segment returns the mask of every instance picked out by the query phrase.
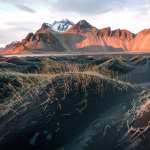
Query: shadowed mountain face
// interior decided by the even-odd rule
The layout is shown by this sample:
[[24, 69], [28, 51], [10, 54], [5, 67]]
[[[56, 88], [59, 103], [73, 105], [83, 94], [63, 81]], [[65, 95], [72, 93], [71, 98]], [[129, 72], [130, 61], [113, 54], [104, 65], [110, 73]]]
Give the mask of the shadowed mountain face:
[[[4, 50], [1, 51], [1, 53], [10, 54], [37, 52], [39, 50], [38, 52], [53, 51], [59, 51], [63, 52], [66, 51], [89, 50], [93, 52], [96, 51], [105, 51], [103, 52], [111, 51], [109, 52], [116, 51], [150, 51], [150, 43], [149, 45], [150, 37], [150, 30], [146, 29], [136, 34], [132, 33], [131, 32], [127, 30], [123, 30], [119, 29], [113, 30], [109, 27], [101, 29], [96, 29], [98, 28], [94, 27], [85, 20], [81, 20], [76, 24], [69, 24], [67, 27], [61, 22], [61, 27], [66, 27], [64, 30], [60, 32], [57, 31], [53, 29], [53, 28], [50, 24], [44, 23], [42, 24], [41, 28], [36, 31], [38, 32], [33, 33], [29, 33], [26, 37], [26, 38], [19, 42], [13, 43], [10, 44], [6, 46]], [[57, 26], [59, 25], [57, 21]]]

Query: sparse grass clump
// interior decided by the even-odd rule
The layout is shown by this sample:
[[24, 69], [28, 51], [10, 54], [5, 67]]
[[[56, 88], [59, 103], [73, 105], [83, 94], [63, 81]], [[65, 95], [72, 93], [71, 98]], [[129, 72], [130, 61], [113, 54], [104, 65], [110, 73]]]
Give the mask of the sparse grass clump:
[[145, 142], [144, 140], [149, 138], [150, 126], [150, 99], [149, 101], [150, 96], [149, 91], [143, 91], [140, 96], [137, 102], [134, 106], [132, 110], [132, 113], [134, 114], [130, 114], [131, 119], [132, 120], [127, 122], [128, 132], [128, 139], [131, 143], [132, 141], [131, 147], [135, 148], [143, 144], [141, 143]]
[[145, 101], [142, 105], [141, 103], [141, 107], [140, 105], [136, 111], [137, 116], [138, 118], [142, 118], [146, 113], [150, 113], [150, 100]]

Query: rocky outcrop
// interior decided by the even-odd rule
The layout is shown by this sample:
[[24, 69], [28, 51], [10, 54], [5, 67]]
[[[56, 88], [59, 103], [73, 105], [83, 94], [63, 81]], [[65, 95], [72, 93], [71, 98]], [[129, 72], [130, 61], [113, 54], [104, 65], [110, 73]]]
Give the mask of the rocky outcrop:
[[131, 49], [129, 50], [136, 51], [148, 51], [149, 53], [150, 49], [150, 29], [146, 29], [138, 33], [134, 39], [132, 40], [131, 45]]

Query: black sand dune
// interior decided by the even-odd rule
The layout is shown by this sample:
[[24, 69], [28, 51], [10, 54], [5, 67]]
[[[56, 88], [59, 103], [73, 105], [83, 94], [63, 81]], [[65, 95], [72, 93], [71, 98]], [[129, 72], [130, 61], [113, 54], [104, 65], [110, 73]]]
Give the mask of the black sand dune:
[[[147, 101], [149, 98], [149, 92], [144, 85], [139, 85], [139, 82], [148, 81], [149, 64], [149, 60], [146, 56], [146, 63], [137, 63], [142, 58], [135, 56], [122, 56], [118, 57], [114, 56], [103, 57], [98, 56], [94, 57], [70, 57], [70, 59], [66, 57], [54, 58], [13, 58], [9, 60], [0, 62], [0, 148], [2, 150], [16, 149], [29, 150], [33, 149], [38, 150], [86, 150], [128, 150], [132, 149], [145, 150], [149, 150], [149, 145], [145, 143], [149, 142], [149, 129], [144, 130], [149, 124], [149, 106]], [[143, 106], [144, 108], [146, 103], [147, 112], [143, 112]], [[141, 68], [145, 68], [145, 72], [141, 72]], [[141, 78], [144, 74], [146, 78]], [[138, 76], [134, 76], [136, 72]], [[139, 132], [135, 132], [140, 128]], [[142, 116], [140, 119], [138, 115]]]

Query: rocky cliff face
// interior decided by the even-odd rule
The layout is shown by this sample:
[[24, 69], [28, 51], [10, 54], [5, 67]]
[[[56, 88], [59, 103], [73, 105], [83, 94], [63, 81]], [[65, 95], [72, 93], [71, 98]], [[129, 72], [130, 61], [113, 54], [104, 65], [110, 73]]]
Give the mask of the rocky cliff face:
[[71, 28], [70, 30], [66, 31], [66, 33], [71, 33], [75, 35], [81, 35], [83, 38], [83, 40], [82, 40], [77, 43], [76, 44], [76, 48], [82, 48], [92, 46], [106, 47], [110, 47], [125, 50], [129, 50], [130, 48], [130, 44], [133, 39], [134, 39], [135, 35], [136, 34], [131, 33], [130, 31], [117, 29], [118, 30], [111, 30], [111, 28], [109, 27], [102, 29], [98, 29], [94, 27], [84, 20], [82, 20]]
[[34, 34], [33, 33], [29, 33], [26, 37], [26, 38], [19, 42], [13, 43], [13, 45], [11, 44], [7, 45], [5, 49], [1, 52], [3, 53], [10, 54], [15, 54], [27, 52], [33, 52], [37, 50], [43, 50], [43, 52], [46, 51], [53, 50], [57, 51], [58, 50], [64, 50], [63, 46], [61, 44], [57, 38], [53, 33], [49, 32], [45, 32], [45, 29], [44, 32], [38, 31]]
[[134, 51], [150, 51], [150, 29], [146, 29], [138, 33], [134, 39], [132, 40], [130, 44], [131, 44], [131, 50]]
[[29, 33], [26, 37], [26, 38], [19, 42], [13, 43], [6, 46], [5, 50], [1, 51], [3, 53], [22, 53], [26, 51], [30, 52], [32, 50], [53, 51], [78, 50], [82, 50], [80, 49], [95, 51], [95, 50], [102, 51], [112, 51], [117, 49], [120, 51], [150, 51], [150, 29], [146, 29], [136, 34], [132, 33], [131, 32], [127, 30], [123, 30], [119, 29], [113, 30], [109, 27], [101, 29], [96, 29], [98, 28], [94, 27], [85, 20], [80, 20], [77, 24], [73, 24], [70, 28], [63, 32], [57, 32], [53, 30], [50, 24], [44, 23], [39, 30], [38, 29], [36, 33]]

